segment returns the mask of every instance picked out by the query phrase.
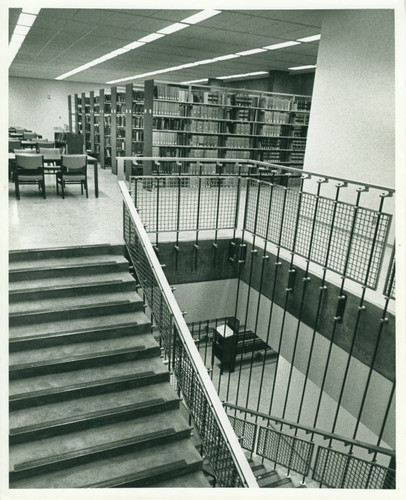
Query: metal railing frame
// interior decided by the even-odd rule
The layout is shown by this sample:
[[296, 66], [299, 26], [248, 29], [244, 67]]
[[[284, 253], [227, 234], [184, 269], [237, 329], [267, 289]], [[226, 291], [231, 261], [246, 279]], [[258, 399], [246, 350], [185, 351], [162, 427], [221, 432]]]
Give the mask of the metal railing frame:
[[[171, 157], [165, 158], [154, 156], [149, 157], [120, 156], [116, 157], [118, 167], [117, 176], [118, 180], [124, 180], [126, 172], [125, 169], [125, 162], [131, 161], [136, 163], [141, 162], [153, 162], [157, 165], [163, 162], [190, 163], [204, 164], [205, 163], [220, 165], [225, 164], [234, 164], [240, 166], [245, 166], [258, 169], [263, 169], [264, 174], [281, 171], [292, 176], [301, 176], [305, 175], [308, 178], [325, 179], [339, 182], [345, 185], [350, 184], [360, 186], [364, 186], [370, 189], [375, 189], [389, 193], [389, 196], [395, 194], [395, 189], [390, 187], [347, 178], [340, 177], [329, 175], [325, 175], [309, 170], [305, 170], [286, 166], [282, 164], [278, 164], [260, 161], [257, 160], [220, 158], [199, 158]], [[181, 175], [192, 175], [186, 173]]]
[[192, 365], [197, 379], [213, 412], [214, 417], [234, 463], [239, 476], [244, 487], [259, 487], [239, 443], [205, 367], [200, 355], [197, 350], [189, 330], [154, 250], [124, 182], [118, 181], [122, 193], [124, 204], [139, 236], [163, 297], [172, 314], [173, 322], [177, 329], [180, 339]]
[[[310, 435], [309, 442], [315, 444], [308, 464], [308, 468], [311, 472], [319, 448], [325, 448], [333, 451], [332, 446], [333, 440], [350, 448], [349, 455], [354, 458], [354, 448], [366, 451], [368, 454], [372, 455], [372, 460], [369, 462], [360, 458], [361, 461], [375, 465], [392, 472], [392, 469], [376, 464], [376, 458], [378, 454], [384, 455], [390, 459], [396, 456], [395, 451], [390, 449], [377, 446], [330, 432], [325, 431], [277, 417], [246, 408], [226, 402], [223, 403], [225, 409], [229, 408], [235, 414], [238, 412], [246, 417], [248, 415], [255, 417], [255, 421], [246, 421], [255, 426], [254, 438], [252, 448], [245, 448], [252, 454], [256, 453], [258, 445], [258, 440], [259, 430], [262, 426], [257, 422], [260, 419], [267, 421], [267, 427], [280, 434], [283, 440], [283, 435], [290, 438], [296, 438], [298, 430], [304, 432], [306, 436]], [[324, 447], [314, 441], [314, 435], [320, 436], [325, 441], [329, 442], [328, 447]], [[281, 429], [285, 426], [294, 431], [294, 434], [283, 433], [282, 430], [275, 428], [273, 424], [280, 425]], [[306, 461], [301, 455], [292, 449], [292, 454], [298, 455], [301, 460]], [[290, 470], [296, 470], [289, 465], [287, 475], [289, 477]], [[306, 474], [302, 479], [302, 484], [305, 484]], [[302, 441], [304, 439], [297, 438]]]
[[[320, 189], [321, 185], [331, 180], [336, 182], [335, 186], [336, 190], [336, 202], [341, 188], [345, 188], [350, 184], [355, 188], [357, 193], [357, 200], [354, 207], [359, 207], [359, 200], [361, 192], [365, 192], [371, 189], [381, 191], [379, 195], [381, 199], [375, 231], [368, 263], [367, 278], [371, 264], [372, 258], [372, 252], [374, 248], [378, 225], [384, 199], [393, 195], [395, 190], [382, 185], [364, 183], [359, 181], [346, 179], [328, 175], [328, 176], [309, 171], [299, 170], [293, 167], [286, 167], [282, 165], [251, 160], [237, 159], [185, 158], [135, 157], [118, 157], [119, 167], [119, 176], [124, 179], [125, 175], [124, 169], [125, 161], [130, 160], [138, 162], [148, 161], [153, 162], [156, 169], [155, 175], [159, 176], [161, 162], [168, 162], [172, 163], [176, 162], [179, 171], [172, 174], [172, 177], [186, 175], [222, 176], [227, 177], [231, 175], [238, 176], [239, 182], [241, 178], [254, 177], [260, 182], [262, 173], [266, 176], [271, 177], [272, 180], [270, 185], [273, 186], [273, 179], [278, 176], [283, 177], [285, 176], [288, 180], [292, 177], [300, 178], [300, 184], [302, 188], [304, 179], [314, 178], [317, 183], [317, 203], [320, 196]], [[373, 463], [378, 453], [382, 453], [392, 457], [395, 453], [389, 450], [355, 440], [362, 412], [364, 399], [357, 420], [357, 425], [352, 439], [333, 434], [340, 406], [338, 403], [337, 407], [332, 432], [317, 431], [314, 427], [308, 427], [282, 419], [276, 419], [267, 415], [249, 410], [255, 417], [256, 421], [260, 418], [267, 418], [269, 423], [271, 419], [281, 425], [280, 433], [284, 427], [282, 426], [287, 425], [291, 428], [295, 428], [295, 438], [299, 429], [311, 435], [312, 442], [315, 434], [330, 440], [329, 449], [333, 440], [343, 443], [346, 446], [350, 446], [350, 456], [353, 452], [353, 447], [361, 447], [374, 454]], [[194, 174], [183, 172], [181, 166], [183, 162], [196, 165]], [[387, 320], [385, 316], [389, 301], [392, 297], [385, 296], [386, 302], [380, 326], [380, 333], [382, 333], [382, 328]], [[391, 268], [390, 264], [388, 272], [388, 276], [386, 280], [385, 289], [391, 289], [394, 278], [394, 273], [390, 276]], [[223, 173], [223, 168], [224, 164], [232, 164], [236, 166], [235, 173]], [[211, 173], [206, 173], [202, 174], [204, 164], [216, 165], [216, 169]], [[360, 311], [364, 310], [363, 304], [365, 292], [367, 285], [366, 278], [362, 286], [363, 292], [361, 296]], [[308, 259], [306, 259], [307, 265], [305, 271], [307, 277], [309, 272], [310, 252], [312, 247], [312, 243], [310, 243]], [[234, 407], [235, 412], [246, 410], [238, 405], [238, 400], [235, 405], [229, 404], [229, 407]], [[245, 263], [245, 256], [241, 262], [241, 253], [239, 257], [237, 248], [237, 256], [238, 268], [241, 269], [240, 263]], [[341, 296], [344, 286], [344, 281], [346, 278], [345, 269], [341, 279]], [[277, 253], [277, 264], [279, 261], [279, 254], [281, 246], [280, 243], [276, 245]], [[234, 242], [237, 228], [238, 204], [237, 206], [236, 220], [234, 230]], [[327, 268], [327, 263], [322, 267], [323, 271], [323, 284]], [[244, 239], [245, 223], [242, 228], [243, 236], [241, 245], [244, 245]], [[294, 250], [291, 253], [290, 267], [292, 269]], [[369, 371], [368, 383], [373, 369], [373, 363]], [[253, 249], [255, 245], [256, 232], [252, 232], [254, 240]], [[320, 289], [320, 298], [325, 287], [323, 285]], [[317, 409], [314, 425], [316, 427], [318, 411]], [[241, 175], [243, 164], [246, 168], [243, 175]], [[286, 398], [283, 416], [284, 418], [287, 401]], [[375, 348], [374, 357], [375, 358], [378, 346], [378, 343]], [[230, 378], [229, 378], [227, 390], [227, 396], [228, 393]], [[166, 171], [163, 175], [171, 177]], [[214, 228], [216, 236], [217, 239], [217, 228]], [[259, 195], [258, 193], [257, 206], [258, 210]], [[180, 233], [176, 230], [177, 239]], [[351, 356], [349, 356], [347, 364], [349, 364]], [[197, 220], [197, 232], [199, 231], [198, 222]], [[246, 210], [244, 210], [244, 219], [246, 216]], [[198, 240], [195, 245], [198, 250]], [[383, 257], [378, 265], [381, 266]], [[247, 300], [247, 312], [248, 308], [249, 299]], [[264, 239], [266, 249], [267, 240]], [[381, 270], [379, 266], [378, 278]], [[298, 325], [299, 330], [300, 317], [299, 316]], [[270, 406], [269, 413], [271, 413], [272, 406]], [[252, 264], [253, 260], [251, 260], [251, 272], [252, 270]], [[240, 191], [240, 183], [237, 190]], [[365, 400], [367, 388], [364, 394]], [[350, 354], [353, 352], [351, 346]], [[394, 252], [391, 258], [394, 259]], [[243, 182], [250, 184], [246, 180]], [[254, 227], [256, 227], [256, 217]], [[313, 231], [315, 221], [313, 221]], [[219, 378], [219, 388], [220, 386], [220, 376]], [[391, 399], [393, 395], [392, 390]], [[355, 221], [354, 217], [353, 225]], [[319, 400], [318, 408], [320, 404]]]

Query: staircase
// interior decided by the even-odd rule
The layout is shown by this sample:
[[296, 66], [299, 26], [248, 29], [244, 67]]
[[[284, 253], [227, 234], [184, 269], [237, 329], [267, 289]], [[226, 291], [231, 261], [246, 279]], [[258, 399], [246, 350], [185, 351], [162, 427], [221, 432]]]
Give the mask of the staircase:
[[151, 333], [150, 323], [143, 311], [143, 303], [138, 294], [121, 246], [98, 245], [98, 246], [9, 252], [9, 363], [10, 488], [99, 488], [122, 487], [209, 487], [202, 470], [202, 459], [191, 440], [191, 429], [179, 410], [179, 400], [169, 383], [169, 373], [160, 356], [160, 350]]

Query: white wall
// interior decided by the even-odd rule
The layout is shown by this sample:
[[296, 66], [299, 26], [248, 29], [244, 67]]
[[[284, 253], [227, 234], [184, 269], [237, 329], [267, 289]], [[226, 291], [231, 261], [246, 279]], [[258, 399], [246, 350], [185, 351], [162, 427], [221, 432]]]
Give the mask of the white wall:
[[13, 77], [9, 77], [9, 126], [20, 126], [34, 131], [46, 138], [50, 140], [54, 138], [54, 128], [58, 127], [63, 128], [68, 125], [68, 95], [93, 90], [100, 90], [104, 86], [101, 84], [90, 84], [27, 78]]
[[[271, 411], [274, 416], [281, 416], [285, 399], [298, 322], [297, 318], [288, 313], [283, 317], [283, 308], [274, 303], [270, 320], [271, 301], [261, 294], [258, 325], [255, 333], [277, 351], [281, 332], [283, 336], [281, 345], [274, 404]], [[364, 363], [352, 356], [342, 399], [335, 433], [351, 437], [356, 423], [355, 417], [359, 411], [369, 369]], [[385, 377], [374, 371], [361, 418], [362, 423], [357, 434], [357, 439], [376, 444], [382, 425], [392, 385]], [[346, 352], [337, 345], [333, 345], [328, 368], [319, 415], [316, 428], [331, 431], [348, 356]], [[306, 425], [313, 425], [317, 403], [328, 354], [329, 342], [324, 336], [316, 332], [311, 363], [300, 422]], [[293, 421], [297, 420], [299, 405], [314, 330], [301, 322], [299, 326], [297, 344], [285, 418]], [[238, 314], [241, 324], [246, 324], [249, 329], [255, 330], [255, 325], [259, 294], [256, 290], [251, 289], [248, 303], [248, 284], [240, 283]], [[383, 439], [390, 446], [395, 447], [394, 404], [385, 427]]]
[[395, 131], [394, 66], [395, 61], [394, 40], [394, 19], [392, 10], [344, 10], [342, 11], [327, 11], [323, 19], [312, 103], [304, 168], [310, 170], [371, 183], [395, 187]]
[[[185, 319], [189, 322], [234, 316], [237, 285], [237, 279], [223, 280], [176, 285], [174, 295], [181, 309], [187, 312]], [[376, 444], [384, 416], [392, 384], [384, 377], [374, 370], [357, 435], [357, 439]], [[356, 421], [355, 417], [359, 410], [369, 368], [352, 356], [335, 433], [351, 437]], [[316, 427], [330, 432], [337, 406], [337, 402], [348, 356], [344, 350], [334, 345], [332, 351], [323, 394], [319, 416]], [[314, 418], [328, 352], [329, 342], [322, 334], [316, 333], [311, 365], [300, 422], [306, 425], [313, 425]], [[285, 418], [289, 420], [296, 421], [311, 344], [313, 330], [301, 322]], [[281, 416], [285, 399], [295, 336], [299, 320], [287, 312], [284, 320], [282, 345], [272, 415]], [[256, 334], [264, 340], [268, 340], [270, 346], [277, 350], [282, 327], [283, 309], [274, 303], [269, 333], [267, 337], [271, 301], [262, 295]], [[258, 304], [258, 292], [251, 288], [249, 304], [247, 308], [248, 288], [246, 283], [240, 282], [238, 309], [237, 315], [241, 322], [254, 331]], [[395, 430], [394, 421], [395, 409], [393, 404], [382, 440], [390, 446], [395, 447]]]
[[237, 279], [228, 279], [226, 280], [221, 280], [183, 284], [176, 284], [174, 295], [182, 311], [188, 312], [185, 318], [187, 323], [204, 320], [234, 316], [235, 310]]

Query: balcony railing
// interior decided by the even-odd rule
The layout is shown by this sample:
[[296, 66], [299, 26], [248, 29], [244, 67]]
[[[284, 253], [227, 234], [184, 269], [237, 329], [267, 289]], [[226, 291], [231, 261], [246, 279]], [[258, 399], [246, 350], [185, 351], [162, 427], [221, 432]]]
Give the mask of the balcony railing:
[[125, 184], [119, 182], [123, 197], [124, 217], [124, 237], [135, 271], [141, 289], [152, 314], [153, 319], [160, 332], [169, 361], [169, 365], [176, 379], [178, 390], [183, 394], [184, 400], [195, 422], [204, 453], [215, 472], [218, 483], [223, 487], [259, 487], [241, 448], [190, 334], [187, 326], [147, 235], [142, 222], [134, 206]]
[[[322, 331], [327, 341], [326, 361], [319, 374], [319, 394], [312, 403], [315, 429], [322, 411], [322, 398], [334, 365], [334, 352], [344, 328], [349, 338], [342, 364], [341, 385], [331, 410], [332, 434], [338, 428], [347, 390], [351, 390], [351, 363], [358, 355], [358, 336], [371, 301], [381, 307], [380, 316], [366, 322], [374, 339], [360, 392], [360, 404], [356, 409], [352, 439], [356, 439], [364, 411], [368, 406], [377, 366], [381, 369], [380, 347], [392, 334], [391, 300], [395, 299], [395, 252], [388, 250], [388, 240], [392, 240], [393, 189], [387, 187], [261, 162], [242, 160], [179, 158], [152, 158], [136, 158], [137, 165], [148, 164], [152, 175], [128, 177], [134, 202], [148, 233], [155, 236], [154, 251], [159, 253], [159, 239], [165, 231], [172, 232], [177, 266], [181, 239], [192, 240], [197, 268], [201, 233], [212, 234], [214, 255], [219, 237], [226, 233], [230, 240], [229, 261], [235, 268], [237, 279], [236, 318], [278, 353], [273, 381], [264, 380], [265, 355], [257, 394], [257, 410], [269, 406], [269, 415], [276, 411], [274, 400], [283, 401], [277, 413], [284, 420], [291, 398], [298, 402], [297, 426], [306, 412], [305, 392], [310, 383], [311, 366], [317, 353], [317, 337]], [[331, 487], [348, 487], [354, 470], [367, 471], [362, 488], [380, 488], [392, 483], [390, 470], [384, 470], [385, 479], [368, 465], [363, 465], [364, 456], [354, 456], [351, 444], [343, 474], [334, 478], [323, 475], [323, 465], [332, 461], [341, 462], [340, 449], [327, 448], [328, 452], [313, 452], [312, 442], [295, 433], [294, 439], [281, 435], [283, 424], [279, 430], [268, 426], [256, 435], [262, 447], [255, 452], [275, 457], [288, 468], [293, 466], [303, 475], [309, 474], [308, 455], [313, 457], [310, 463], [322, 484]], [[177, 344], [178, 329], [173, 327], [156, 287], [143, 278], [146, 297], [155, 317], [163, 316], [156, 323], [171, 366], [184, 378], [178, 385], [191, 401], [198, 400], [188, 365], [183, 363], [185, 353]], [[393, 408], [395, 390], [394, 373], [384, 373], [390, 385], [383, 407], [375, 459]], [[296, 358], [303, 358], [300, 349], [302, 327], [311, 340], [307, 360], [299, 367], [305, 379], [299, 393], [294, 385]], [[280, 361], [286, 336], [286, 319], [290, 313], [297, 325], [290, 331], [292, 351], [289, 355], [289, 369]], [[244, 407], [250, 407], [254, 353], [253, 349], [248, 376]], [[234, 405], [239, 406], [242, 395], [240, 382], [243, 357], [241, 353], [238, 371], [238, 382]], [[240, 423], [244, 440], [251, 440], [251, 430], [249, 418]], [[125, 177], [124, 162], [135, 158], [119, 156], [119, 176]], [[282, 321], [276, 317], [274, 303], [280, 308]], [[292, 313], [292, 296], [300, 302]], [[376, 462], [376, 471], [388, 465]], [[266, 321], [260, 320], [264, 310], [269, 317]], [[228, 397], [230, 384], [230, 372], [226, 384]], [[273, 340], [275, 324], [279, 331]], [[217, 384], [220, 395], [221, 373]], [[199, 409], [196, 414], [198, 421], [202, 414]], [[147, 268], [149, 264], [142, 264], [137, 267]], [[271, 306], [263, 306], [268, 299]], [[328, 299], [329, 309], [324, 311]]]
[[[277, 465], [285, 467], [288, 476], [292, 470], [302, 475], [302, 484], [305, 484], [305, 479], [311, 475], [311, 479], [318, 482], [320, 487], [337, 488], [370, 489], [394, 489], [396, 480], [395, 470], [383, 464], [389, 465], [395, 457], [394, 451], [307, 426], [302, 425], [231, 404], [223, 403], [238, 437], [243, 448]], [[364, 458], [369, 455], [374, 455], [369, 461]], [[329, 442], [328, 447], [321, 445], [325, 441]], [[339, 450], [340, 445], [344, 451]]]

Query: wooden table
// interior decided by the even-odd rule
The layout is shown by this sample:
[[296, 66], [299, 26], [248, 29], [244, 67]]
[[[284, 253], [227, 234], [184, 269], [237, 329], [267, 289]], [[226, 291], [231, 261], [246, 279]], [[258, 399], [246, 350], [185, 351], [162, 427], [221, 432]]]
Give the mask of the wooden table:
[[[95, 197], [98, 198], [99, 192], [98, 180], [98, 176], [97, 159], [91, 156], [87, 155], [87, 161], [89, 164], [93, 163], [94, 171], [94, 177]], [[44, 154], [44, 161], [59, 161], [59, 154], [58, 157], [48, 154]], [[15, 161], [15, 153], [8, 153], [9, 164], [13, 164]], [[54, 171], [57, 166], [53, 165], [55, 166], [44, 167], [45, 173], [46, 173], [47, 169]], [[21, 154], [24, 154], [23, 149]]]

